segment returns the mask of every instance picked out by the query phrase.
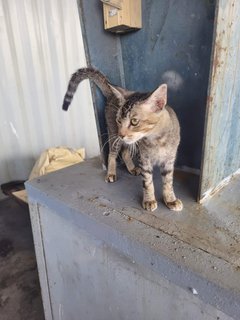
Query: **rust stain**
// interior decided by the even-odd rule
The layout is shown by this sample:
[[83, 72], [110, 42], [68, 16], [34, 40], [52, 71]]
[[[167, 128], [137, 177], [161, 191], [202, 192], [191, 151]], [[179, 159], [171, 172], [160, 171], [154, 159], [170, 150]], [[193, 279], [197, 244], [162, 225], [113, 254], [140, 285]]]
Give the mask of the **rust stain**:
[[213, 99], [213, 97], [211, 96], [207, 96], [207, 103], [208, 105], [212, 103]]
[[227, 47], [223, 47], [221, 41], [221, 39], [219, 39], [216, 41], [215, 48], [214, 57], [212, 67], [212, 80], [214, 84], [217, 80], [216, 77], [218, 70], [224, 63], [224, 54], [227, 50]]

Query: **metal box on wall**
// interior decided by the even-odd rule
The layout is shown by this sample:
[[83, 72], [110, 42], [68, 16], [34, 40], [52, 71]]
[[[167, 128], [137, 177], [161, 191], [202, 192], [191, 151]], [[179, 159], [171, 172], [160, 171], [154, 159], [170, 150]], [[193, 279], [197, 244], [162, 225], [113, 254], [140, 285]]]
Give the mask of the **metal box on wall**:
[[141, 8], [141, 0], [101, 0], [103, 3], [104, 22], [104, 26], [105, 30], [118, 33], [122, 33], [139, 29], [142, 27]]

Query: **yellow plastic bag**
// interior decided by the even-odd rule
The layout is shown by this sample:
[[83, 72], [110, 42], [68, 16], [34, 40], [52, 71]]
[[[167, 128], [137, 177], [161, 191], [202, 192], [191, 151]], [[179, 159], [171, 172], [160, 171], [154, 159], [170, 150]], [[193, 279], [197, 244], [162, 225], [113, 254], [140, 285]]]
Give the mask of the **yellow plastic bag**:
[[77, 149], [77, 150], [65, 147], [58, 147], [54, 148], [50, 148], [46, 150], [42, 153], [37, 161], [34, 166], [30, 174], [29, 179], [30, 180], [32, 179], [43, 175], [63, 168], [80, 162], [84, 161], [85, 155], [85, 149], [83, 148]]

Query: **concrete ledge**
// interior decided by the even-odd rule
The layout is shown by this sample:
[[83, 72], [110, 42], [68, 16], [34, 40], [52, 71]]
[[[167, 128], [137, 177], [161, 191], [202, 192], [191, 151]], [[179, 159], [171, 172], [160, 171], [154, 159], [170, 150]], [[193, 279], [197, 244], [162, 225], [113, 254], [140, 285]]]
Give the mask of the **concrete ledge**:
[[[152, 270], [171, 282], [189, 292], [193, 287], [197, 292], [200, 300], [215, 307], [235, 319], [239, 319], [240, 309], [240, 273], [238, 265], [239, 259], [239, 251], [235, 251], [235, 260], [229, 245], [229, 257], [221, 249], [216, 242], [215, 233], [219, 233], [219, 224], [214, 212], [215, 208], [212, 203], [206, 204], [212, 209], [208, 212], [208, 207], [202, 207], [195, 202], [192, 195], [193, 182], [191, 177], [186, 179], [180, 176], [176, 182], [176, 192], [183, 200], [186, 209], [181, 213], [175, 213], [168, 210], [160, 203], [157, 211], [152, 214], [148, 213], [141, 209], [141, 178], [131, 176], [124, 170], [119, 170], [119, 180], [114, 184], [106, 184], [99, 159], [92, 159], [81, 164], [70, 167], [29, 182], [26, 185], [30, 202], [38, 203], [54, 211], [66, 219], [70, 219], [73, 223], [126, 256], [132, 261]], [[221, 236], [224, 251], [228, 244], [224, 242], [232, 230], [228, 229]], [[196, 228], [196, 223], [201, 223], [201, 213], [204, 229]], [[160, 188], [158, 187], [155, 191], [160, 199]], [[209, 219], [208, 225], [206, 225], [206, 214]]]

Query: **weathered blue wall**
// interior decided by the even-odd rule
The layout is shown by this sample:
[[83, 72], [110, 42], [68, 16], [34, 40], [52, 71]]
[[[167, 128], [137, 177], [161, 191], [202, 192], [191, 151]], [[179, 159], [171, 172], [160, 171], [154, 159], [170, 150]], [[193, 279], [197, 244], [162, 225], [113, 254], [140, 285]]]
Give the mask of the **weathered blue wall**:
[[209, 97], [207, 107], [207, 117], [205, 135], [205, 143], [202, 172], [200, 198], [206, 197], [217, 190], [223, 179], [230, 176], [240, 168], [240, 63], [240, 0], [219, 0], [217, 8], [217, 18], [215, 24], [214, 42], [215, 46], [213, 51], [212, 68], [209, 90]]
[[[182, 129], [182, 140], [178, 156], [178, 165], [186, 165], [191, 167], [200, 168], [206, 100], [210, 62], [215, 6], [214, 1], [206, 0], [142, 0], [143, 28], [139, 31], [119, 36], [103, 30], [102, 5], [99, 0], [81, 0], [80, 4], [82, 8], [82, 18], [86, 32], [85, 36], [89, 52], [89, 62], [106, 74], [114, 84], [124, 85], [124, 80], [127, 88], [142, 91], [152, 90], [163, 82], [167, 82], [169, 86], [169, 102], [178, 114]], [[104, 104], [101, 96], [97, 92], [96, 99], [102, 134], [106, 131], [103, 119], [103, 110]]]
[[153, 89], [163, 82], [169, 83], [169, 103], [175, 110], [179, 118], [181, 125], [182, 139], [178, 155], [178, 165], [187, 165], [191, 167], [200, 168], [204, 121], [210, 62], [214, 16], [214, 6], [211, 1], [199, 0], [180, 0], [182, 1], [168, 0], [142, 0], [143, 24], [142, 30], [128, 35], [121, 38], [126, 85], [128, 88], [145, 91], [149, 91]]

